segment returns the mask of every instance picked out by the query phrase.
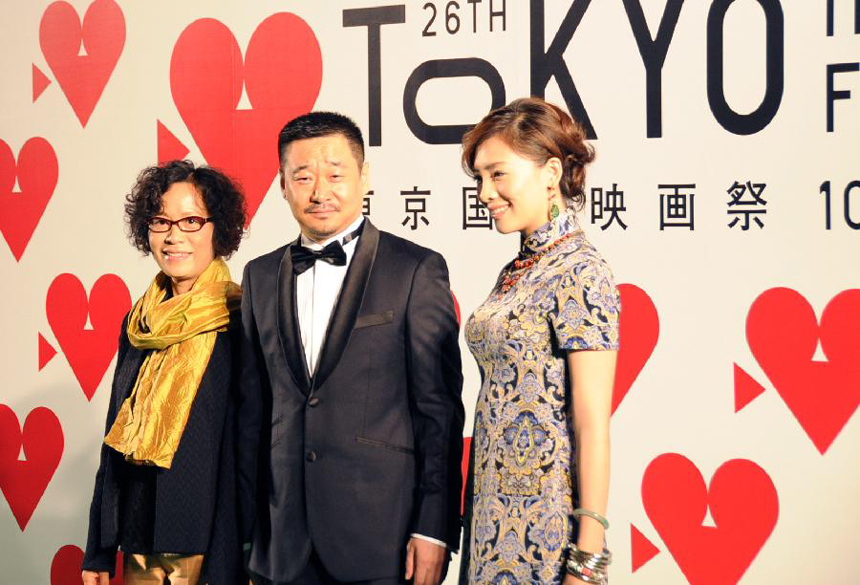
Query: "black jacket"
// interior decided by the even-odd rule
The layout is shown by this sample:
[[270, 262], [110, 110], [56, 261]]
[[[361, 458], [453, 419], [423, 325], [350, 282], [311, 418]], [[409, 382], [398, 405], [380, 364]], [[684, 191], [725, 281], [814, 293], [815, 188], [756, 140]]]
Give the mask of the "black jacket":
[[[219, 333], [209, 362], [192, 405], [187, 423], [170, 469], [157, 469], [152, 552], [201, 554], [206, 556], [200, 582], [214, 585], [248, 583], [242, 565], [242, 525], [239, 520], [235, 474], [236, 418], [235, 332], [240, 328], [237, 322], [228, 332]], [[113, 573], [117, 548], [120, 541], [119, 509], [125, 477], [124, 473], [129, 467], [122, 454], [102, 443], [100, 464], [97, 472], [91, 508], [87, 544], [82, 569]], [[123, 402], [132, 390], [147, 352], [134, 348], [127, 339], [127, 316], [120, 339], [105, 432], [110, 429]]]
[[259, 470], [256, 521], [250, 557], [250, 570], [274, 581], [291, 581], [302, 571], [313, 548], [328, 572], [342, 582], [402, 576], [406, 546], [410, 534], [417, 533], [444, 541], [455, 551], [459, 545], [462, 433], [465, 416], [461, 399], [462, 378], [457, 325], [445, 262], [440, 254], [376, 229], [367, 219], [333, 311], [315, 375], [308, 375], [296, 317], [295, 281], [288, 245], [252, 261], [244, 269], [242, 318], [244, 334], [241, 390], [247, 410], [259, 404], [259, 428], [244, 428], [250, 442], [256, 434], [260, 441], [259, 461], [240, 460], [240, 474], [246, 486], [253, 484], [253, 470]]

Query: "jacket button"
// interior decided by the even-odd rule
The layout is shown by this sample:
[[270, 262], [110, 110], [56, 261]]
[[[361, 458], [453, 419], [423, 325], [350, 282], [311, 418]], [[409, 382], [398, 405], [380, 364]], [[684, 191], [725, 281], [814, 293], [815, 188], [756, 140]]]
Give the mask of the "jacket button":
[[315, 452], [315, 451], [310, 450], [306, 455], [306, 461], [310, 462], [314, 462], [316, 460], [317, 456]]
[[320, 400], [319, 399], [319, 398], [314, 396], [309, 399], [308, 404], [310, 407], [314, 407], [318, 405]]

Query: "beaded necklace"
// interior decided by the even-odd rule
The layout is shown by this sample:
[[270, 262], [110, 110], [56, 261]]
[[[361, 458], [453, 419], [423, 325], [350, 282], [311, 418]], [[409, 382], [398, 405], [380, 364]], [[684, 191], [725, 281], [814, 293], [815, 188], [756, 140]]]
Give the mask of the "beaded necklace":
[[[562, 236], [541, 250], [528, 257], [514, 259], [513, 266], [508, 268], [503, 276], [500, 288], [500, 293], [505, 293], [509, 291], [529, 269], [551, 250], [566, 240], [573, 236], [580, 234], [582, 230], [576, 230]], [[523, 256], [521, 251], [520, 256]]]

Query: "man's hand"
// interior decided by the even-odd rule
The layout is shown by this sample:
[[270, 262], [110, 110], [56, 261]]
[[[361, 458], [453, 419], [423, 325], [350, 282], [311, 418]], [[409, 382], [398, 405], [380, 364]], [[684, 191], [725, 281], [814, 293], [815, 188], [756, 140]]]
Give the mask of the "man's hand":
[[447, 548], [423, 539], [411, 537], [407, 545], [405, 580], [413, 579], [414, 585], [439, 585]]
[[83, 585], [109, 585], [109, 572], [97, 572], [85, 570], [82, 573], [82, 581]]

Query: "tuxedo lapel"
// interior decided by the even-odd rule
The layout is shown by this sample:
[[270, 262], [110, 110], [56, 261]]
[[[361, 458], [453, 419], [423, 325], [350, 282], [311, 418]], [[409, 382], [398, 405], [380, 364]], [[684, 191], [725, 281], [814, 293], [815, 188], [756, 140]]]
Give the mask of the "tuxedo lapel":
[[278, 317], [278, 331], [280, 340], [286, 359], [295, 381], [303, 393], [308, 394], [310, 387], [310, 378], [302, 345], [297, 316], [296, 283], [296, 277], [293, 270], [290, 252], [290, 246], [287, 246], [279, 266], [278, 275], [278, 301], [277, 305]]
[[328, 326], [325, 338], [320, 354], [320, 358], [313, 381], [313, 388], [320, 388], [336, 367], [348, 342], [360, 309], [377, 251], [379, 236], [378, 230], [365, 218], [362, 233], [358, 240], [355, 253], [351, 261]]

